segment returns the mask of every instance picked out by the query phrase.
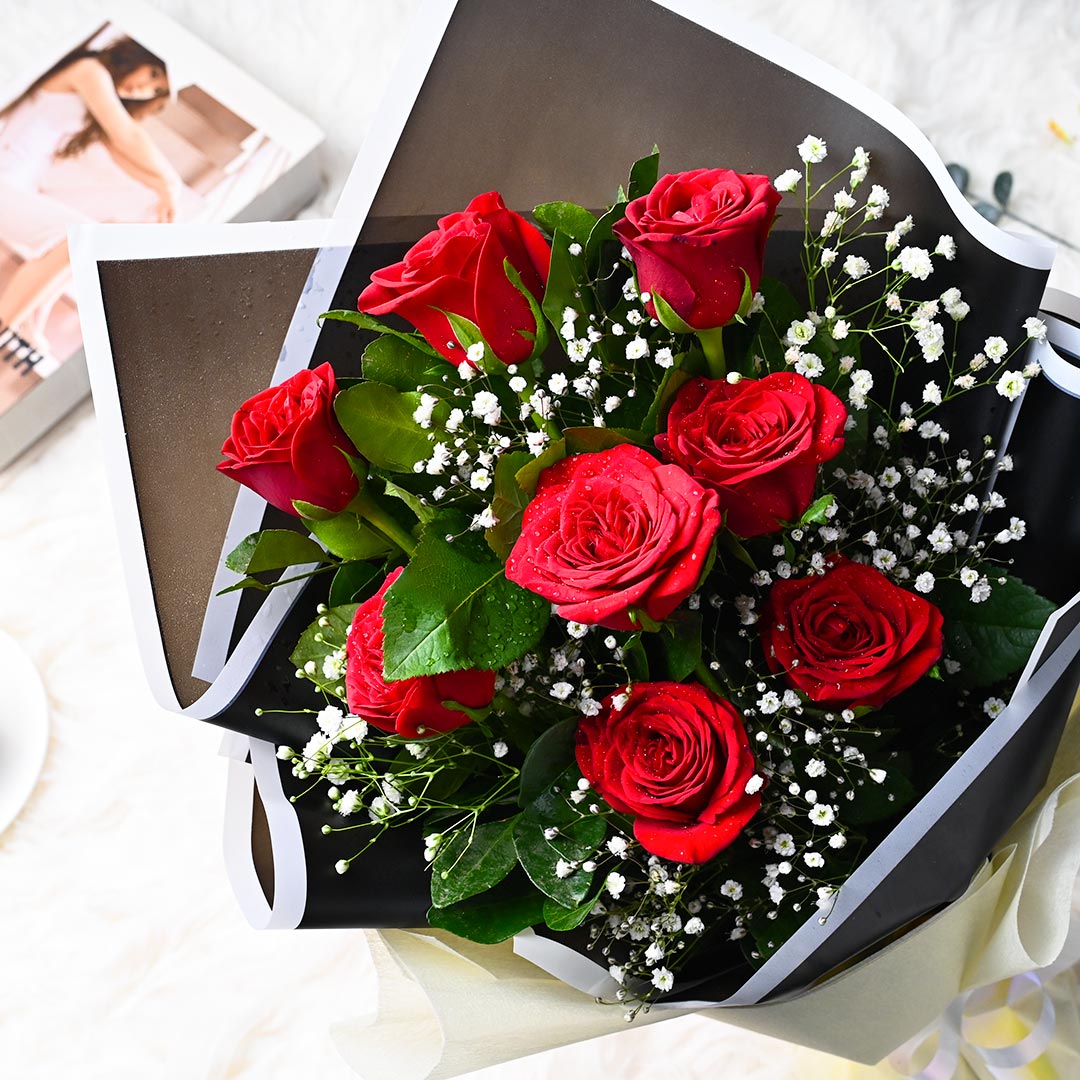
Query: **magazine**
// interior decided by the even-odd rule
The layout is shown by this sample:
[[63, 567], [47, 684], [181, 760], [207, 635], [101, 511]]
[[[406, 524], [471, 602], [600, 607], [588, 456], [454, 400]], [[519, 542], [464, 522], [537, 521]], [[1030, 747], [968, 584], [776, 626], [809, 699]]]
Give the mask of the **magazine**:
[[136, 5], [120, 3], [110, 19], [81, 26], [65, 37], [59, 55], [28, 70], [0, 96], [0, 262], [0, 468], [7, 464], [88, 393], [81, 330], [72, 288], [67, 228], [92, 222], [205, 222], [291, 216], [316, 194], [318, 179], [313, 153], [322, 138], [316, 127], [207, 47], [162, 16]]

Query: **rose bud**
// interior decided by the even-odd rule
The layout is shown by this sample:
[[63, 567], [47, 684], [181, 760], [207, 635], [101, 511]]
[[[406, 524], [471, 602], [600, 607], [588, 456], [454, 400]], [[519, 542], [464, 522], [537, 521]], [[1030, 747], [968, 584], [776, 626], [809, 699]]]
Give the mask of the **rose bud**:
[[[649, 193], [627, 204], [624, 217], [612, 227], [634, 261], [639, 290], [661, 296], [682, 320], [697, 331], [725, 327], [738, 311], [748, 279], [751, 292], [760, 284], [766, 241], [781, 197], [766, 176], [739, 174], [727, 169], [700, 169], [661, 177]], [[657, 316], [652, 299], [645, 305], [651, 317]]]
[[241, 405], [233, 417], [230, 434], [221, 449], [225, 459], [216, 468], [254, 491], [280, 510], [298, 516], [292, 500], [300, 500], [336, 512], [342, 510], [358, 492], [358, 480], [344, 454], [358, 454], [337, 420], [332, 406], [337, 387], [333, 370], [326, 362], [315, 369], [300, 371], [279, 385], [264, 390]]
[[470, 722], [469, 714], [445, 707], [443, 701], [453, 701], [475, 710], [489, 705], [494, 697], [495, 673], [490, 670], [465, 670], [388, 682], [383, 676], [383, 609], [385, 593], [401, 574], [399, 567], [387, 577], [378, 592], [357, 608], [346, 643], [346, 700], [351, 714], [362, 718], [381, 730], [408, 738], [417, 738], [447, 732]]
[[508, 557], [505, 577], [559, 605], [557, 613], [566, 619], [621, 630], [635, 629], [634, 612], [642, 612], [650, 619], [661, 622], [698, 586], [720, 521], [716, 497], [676, 465], [662, 465], [644, 450], [629, 444], [607, 450], [568, 457], [541, 472], [534, 498], [524, 510], [521, 534]]
[[699, 864], [708, 861], [733, 842], [760, 807], [761, 795], [746, 789], [757, 767], [740, 714], [730, 703], [700, 685], [644, 681], [606, 698], [598, 715], [578, 721], [576, 755], [582, 774], [615, 811], [634, 816], [634, 836], [648, 852], [675, 862]]
[[377, 316], [396, 314], [413, 324], [433, 348], [456, 366], [465, 360], [465, 351], [458, 343], [445, 311], [474, 321], [496, 357], [507, 365], [527, 360], [534, 344], [521, 333], [535, 334], [538, 328], [527, 300], [509, 279], [503, 265], [507, 258], [537, 302], [542, 299], [547, 280], [551, 250], [542, 233], [518, 214], [508, 209], [497, 191], [475, 196], [464, 211], [440, 218], [437, 229], [422, 237], [405, 255], [403, 261], [376, 271], [357, 302], [359, 310]]
[[878, 569], [835, 556], [825, 574], [773, 583], [759, 623], [762, 644], [771, 670], [783, 673], [790, 686], [805, 693], [813, 702], [879, 707], [919, 680], [940, 659], [943, 649], [943, 617], [935, 604], [890, 582]]
[[693, 379], [679, 390], [667, 415], [666, 432], [654, 439], [665, 459], [681, 466], [702, 484], [718, 492], [727, 525], [738, 537], [751, 537], [776, 531], [782, 523], [798, 521], [813, 499], [819, 464], [832, 458], [843, 449], [847, 409], [834, 393], [793, 372], [778, 372], [758, 380], [742, 379], [732, 385], [725, 380]]

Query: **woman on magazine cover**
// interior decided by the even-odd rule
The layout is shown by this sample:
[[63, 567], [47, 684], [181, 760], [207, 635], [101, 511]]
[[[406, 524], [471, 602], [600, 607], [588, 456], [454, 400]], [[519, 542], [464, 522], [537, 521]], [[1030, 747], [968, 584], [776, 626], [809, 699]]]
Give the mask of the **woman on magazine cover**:
[[42, 332], [52, 307], [63, 291], [69, 263], [65, 230], [69, 225], [89, 221], [88, 216], [42, 191], [42, 183], [51, 165], [62, 159], [75, 157], [99, 141], [122, 170], [158, 194], [157, 220], [173, 221], [181, 181], [175, 170], [138, 121], [162, 108], [170, 93], [165, 62], [126, 36], [97, 51], [86, 47], [75, 50], [43, 75], [0, 115], [0, 238], [22, 261], [0, 292], [0, 395], [3, 383], [30, 372], [49, 348]]

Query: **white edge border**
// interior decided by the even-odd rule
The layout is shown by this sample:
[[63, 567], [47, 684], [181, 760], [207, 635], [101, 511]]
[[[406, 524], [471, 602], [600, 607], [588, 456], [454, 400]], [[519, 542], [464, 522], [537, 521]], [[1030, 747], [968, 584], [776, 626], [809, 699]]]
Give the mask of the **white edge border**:
[[[307, 894], [307, 870], [302, 836], [297, 816], [282, 787], [273, 744], [229, 732], [222, 744], [221, 755], [229, 759], [223, 834], [223, 850], [228, 878], [242, 912], [252, 927], [257, 930], [296, 929], [305, 913]], [[274, 895], [272, 903], [268, 902], [255, 869], [252, 846], [253, 798], [256, 789], [263, 805], [270, 834], [274, 874]]]

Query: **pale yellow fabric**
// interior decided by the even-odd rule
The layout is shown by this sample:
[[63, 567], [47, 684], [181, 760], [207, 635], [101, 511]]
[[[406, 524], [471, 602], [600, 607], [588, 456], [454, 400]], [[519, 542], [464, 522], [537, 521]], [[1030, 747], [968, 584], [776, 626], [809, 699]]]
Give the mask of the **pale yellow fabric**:
[[[1046, 785], [961, 897], [938, 915], [853, 967], [791, 1002], [705, 1011], [700, 1014], [860, 1062], [873, 1063], [934, 1020], [958, 993], [1051, 964], [1061, 951], [1071, 918], [1072, 892], [1080, 865], [1080, 716], [1075, 704]], [[486, 948], [433, 932], [387, 931], [368, 935], [380, 978], [379, 1000], [370, 1012], [332, 1029], [339, 1050], [361, 1078], [393, 1076], [397, 1080], [438, 1080], [626, 1028], [621, 1009], [601, 1006], [514, 954], [510, 943]], [[845, 1065], [821, 1055], [808, 1055], [806, 1076], [866, 1078], [896, 1073]], [[634, 1023], [656, 1023], [685, 1013], [677, 1010], [654, 1010]], [[1065, 1010], [1059, 1032], [1079, 1035], [1075, 1013]]]

